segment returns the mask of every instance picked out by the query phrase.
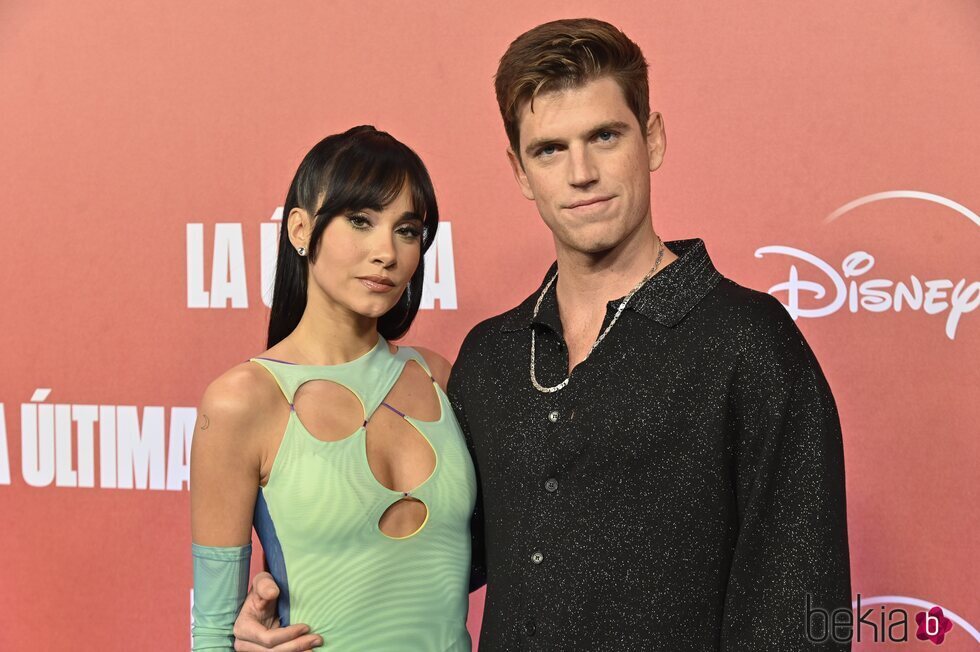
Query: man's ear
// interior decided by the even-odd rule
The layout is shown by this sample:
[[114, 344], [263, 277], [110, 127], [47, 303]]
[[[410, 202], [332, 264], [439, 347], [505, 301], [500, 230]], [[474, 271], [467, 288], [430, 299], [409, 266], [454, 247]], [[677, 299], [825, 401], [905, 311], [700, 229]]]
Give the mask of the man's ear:
[[301, 247], [309, 251], [310, 247], [309, 242], [312, 231], [313, 221], [311, 217], [307, 211], [297, 207], [292, 209], [287, 217], [287, 231], [290, 242], [294, 249], [298, 249]]
[[534, 200], [534, 195], [528, 181], [527, 176], [520, 159], [514, 152], [512, 148], [508, 147], [506, 153], [514, 175], [515, 179], [520, 187], [522, 193], [528, 200]]
[[649, 163], [649, 170], [652, 172], [657, 170], [661, 165], [663, 161], [666, 147], [666, 138], [662, 116], [659, 112], [651, 112], [648, 121], [646, 129], [646, 139], [648, 151]]

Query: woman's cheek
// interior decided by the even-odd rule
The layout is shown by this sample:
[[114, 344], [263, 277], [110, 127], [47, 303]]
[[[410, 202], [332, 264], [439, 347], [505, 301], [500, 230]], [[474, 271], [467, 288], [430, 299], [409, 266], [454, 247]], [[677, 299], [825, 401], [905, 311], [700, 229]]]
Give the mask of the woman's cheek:
[[407, 284], [416, 271], [421, 259], [421, 245], [417, 243], [412, 245], [410, 250], [406, 252], [406, 256], [403, 260], [403, 267], [406, 271], [404, 282]]

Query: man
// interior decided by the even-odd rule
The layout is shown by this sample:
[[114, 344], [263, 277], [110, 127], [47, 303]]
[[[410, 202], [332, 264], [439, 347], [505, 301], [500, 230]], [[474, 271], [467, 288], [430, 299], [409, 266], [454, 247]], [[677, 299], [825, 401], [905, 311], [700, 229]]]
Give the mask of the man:
[[[508, 156], [521, 192], [534, 203], [553, 235], [557, 259], [537, 290], [516, 308], [479, 324], [464, 340], [449, 386], [450, 397], [469, 441], [480, 479], [482, 502], [473, 520], [475, 575], [486, 574], [487, 590], [480, 650], [773, 650], [827, 649], [810, 641], [827, 638], [827, 619], [812, 615], [850, 607], [842, 446], [837, 410], [817, 361], [790, 317], [773, 297], [738, 286], [716, 271], [700, 239], [662, 243], [652, 225], [649, 174], [661, 165], [666, 145], [662, 116], [649, 110], [647, 66], [640, 49], [615, 27], [597, 20], [562, 20], [538, 26], [516, 39], [501, 59], [494, 85], [509, 140]], [[240, 636], [273, 640], [257, 620], [273, 621], [266, 602], [253, 593], [240, 618]], [[275, 640], [295, 637], [295, 631], [282, 631]]]

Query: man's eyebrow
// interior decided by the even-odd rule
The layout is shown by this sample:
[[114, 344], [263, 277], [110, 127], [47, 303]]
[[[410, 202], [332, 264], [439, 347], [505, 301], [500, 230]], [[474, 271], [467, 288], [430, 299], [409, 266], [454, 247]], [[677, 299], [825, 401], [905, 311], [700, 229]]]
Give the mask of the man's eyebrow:
[[[613, 130], [623, 132], [629, 131], [631, 127], [627, 122], [613, 120], [613, 121], [604, 122], [597, 125], [588, 130], [585, 135], [589, 137], [603, 131]], [[558, 144], [562, 143], [561, 139], [545, 137], [531, 140], [525, 148], [525, 154], [532, 155], [534, 151], [547, 145]]]
[[590, 134], [595, 134], [604, 131], [613, 130], [622, 132], [629, 131], [631, 127], [628, 123], [621, 121], [610, 121], [600, 124], [591, 130]]
[[538, 149], [548, 145], [561, 143], [558, 139], [550, 138], [538, 138], [529, 142], [524, 151], [525, 155], [532, 155]]

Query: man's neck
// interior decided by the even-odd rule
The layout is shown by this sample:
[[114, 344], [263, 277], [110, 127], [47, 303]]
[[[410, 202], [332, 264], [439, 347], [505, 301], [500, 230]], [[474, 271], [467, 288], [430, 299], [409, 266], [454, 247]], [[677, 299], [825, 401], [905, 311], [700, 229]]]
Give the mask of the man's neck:
[[[576, 312], [586, 306], [604, 305], [608, 301], [625, 296], [631, 290], [651, 271], [657, 258], [660, 242], [650, 222], [645, 222], [643, 226], [613, 249], [597, 254], [584, 253], [557, 246], [558, 278], [556, 291], [560, 306], [567, 307]], [[665, 248], [657, 272], [678, 257]]]
[[[569, 373], [587, 357], [604, 321], [607, 302], [627, 295], [654, 267], [662, 244], [648, 220], [637, 231], [614, 248], [599, 255], [587, 254], [556, 247], [558, 258], [558, 278], [556, 290], [560, 318], [568, 351]], [[656, 272], [678, 258], [665, 247]]]

